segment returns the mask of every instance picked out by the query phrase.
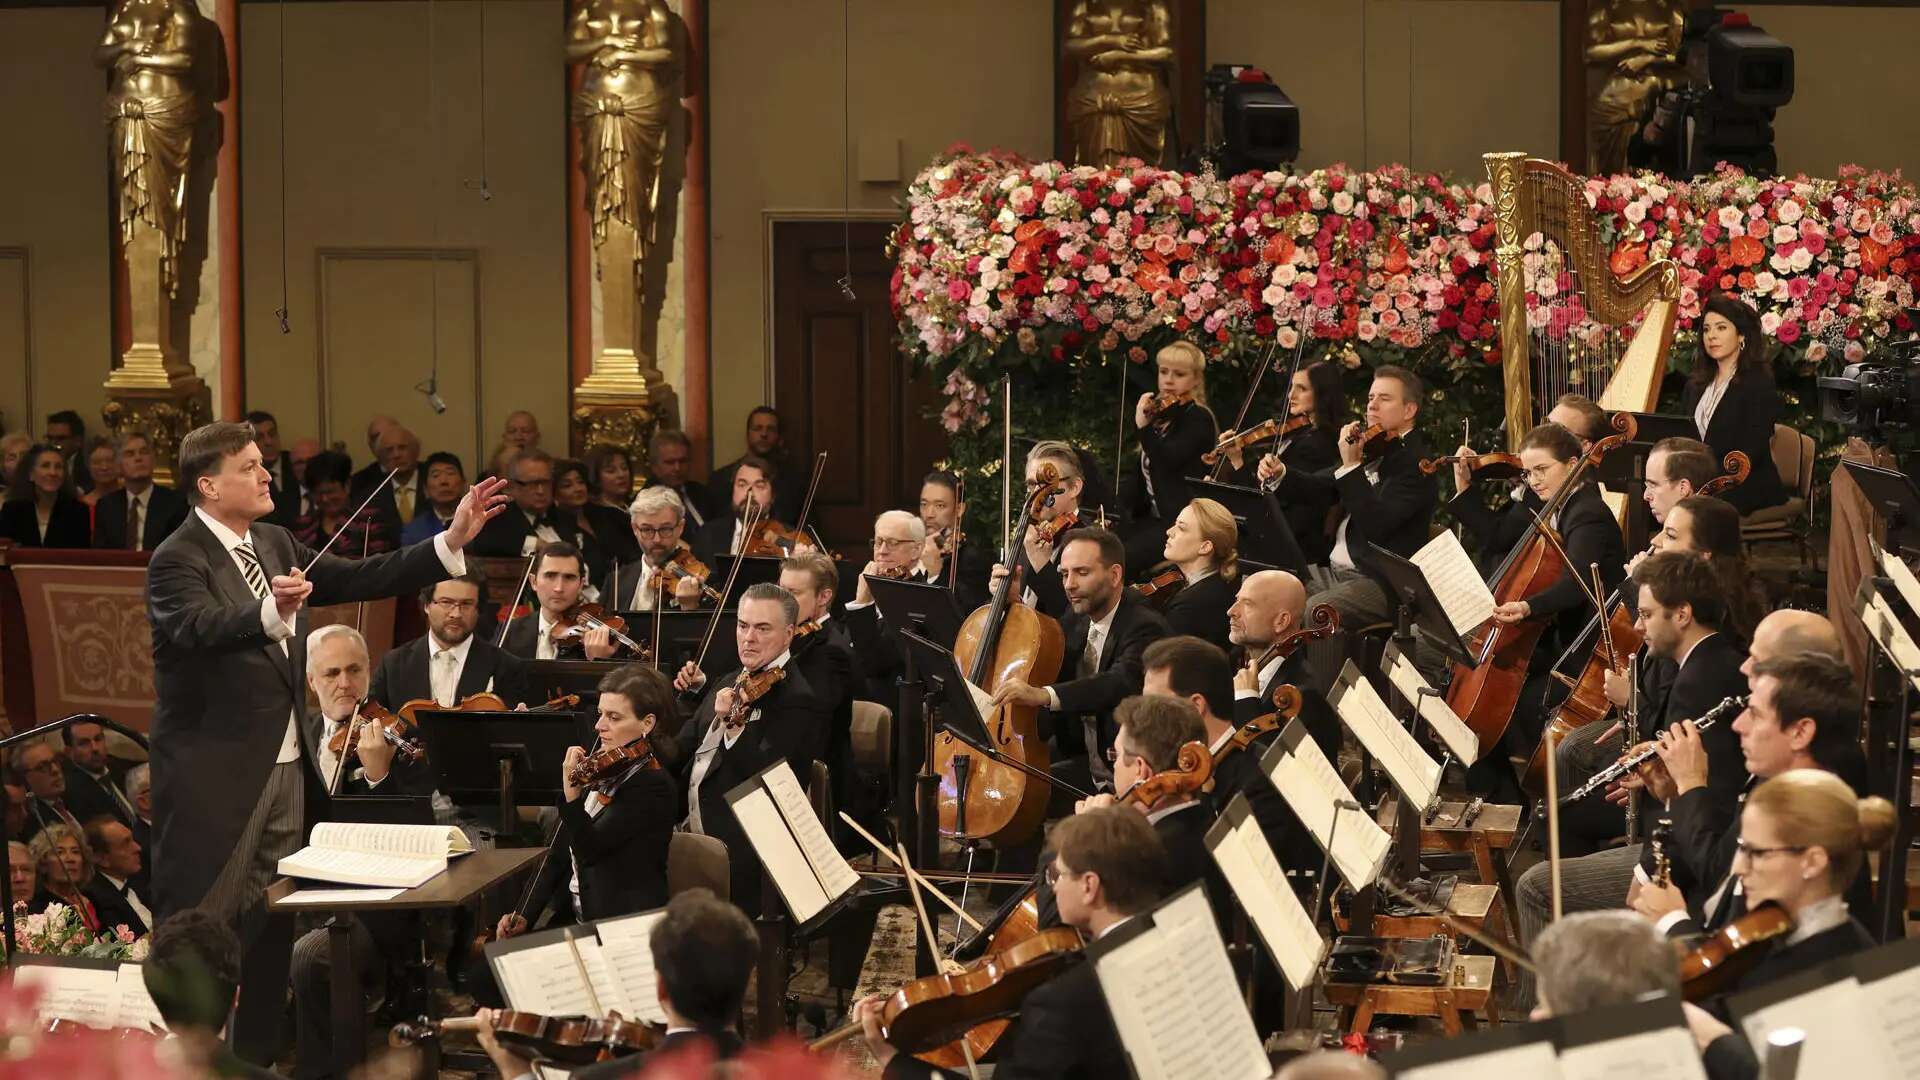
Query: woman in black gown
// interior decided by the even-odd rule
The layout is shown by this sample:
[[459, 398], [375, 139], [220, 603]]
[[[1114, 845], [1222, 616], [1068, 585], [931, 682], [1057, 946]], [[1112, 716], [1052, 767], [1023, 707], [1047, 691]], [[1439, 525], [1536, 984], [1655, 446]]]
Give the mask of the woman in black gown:
[[1719, 461], [1732, 451], [1744, 452], [1752, 466], [1747, 480], [1721, 495], [1744, 515], [1787, 501], [1788, 494], [1772, 457], [1772, 442], [1781, 402], [1767, 355], [1767, 340], [1754, 309], [1738, 298], [1717, 291], [1706, 299], [1700, 323], [1701, 355], [1684, 390], [1684, 412], [1693, 417], [1701, 437]]

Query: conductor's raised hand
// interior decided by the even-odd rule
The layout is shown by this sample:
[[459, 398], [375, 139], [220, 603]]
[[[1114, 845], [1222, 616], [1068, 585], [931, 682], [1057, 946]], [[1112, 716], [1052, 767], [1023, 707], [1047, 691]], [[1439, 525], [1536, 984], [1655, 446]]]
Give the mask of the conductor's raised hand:
[[288, 574], [273, 576], [270, 581], [270, 591], [281, 619], [290, 625], [314, 586], [297, 569]]
[[454, 551], [460, 551], [477, 536], [487, 521], [502, 512], [508, 504], [509, 498], [504, 492], [507, 482], [503, 477], [492, 477], [481, 481], [470, 488], [460, 502], [443, 535], [448, 548]]

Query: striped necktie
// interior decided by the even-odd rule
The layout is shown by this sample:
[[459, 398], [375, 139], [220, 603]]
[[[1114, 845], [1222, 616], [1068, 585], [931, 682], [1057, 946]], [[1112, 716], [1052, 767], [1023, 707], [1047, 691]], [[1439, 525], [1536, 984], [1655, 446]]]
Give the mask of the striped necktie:
[[265, 598], [269, 592], [268, 585], [260, 564], [250, 542], [244, 541], [233, 550], [241, 561], [243, 577], [256, 598]]

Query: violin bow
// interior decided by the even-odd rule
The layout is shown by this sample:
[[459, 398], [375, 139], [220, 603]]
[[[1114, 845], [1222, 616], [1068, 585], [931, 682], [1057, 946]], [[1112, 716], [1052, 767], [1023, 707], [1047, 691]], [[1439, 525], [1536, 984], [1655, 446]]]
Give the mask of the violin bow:
[[964, 472], [956, 472], [956, 502], [944, 567], [948, 581], [949, 594], [957, 595], [958, 551], [964, 520], [965, 494]]
[[818, 487], [822, 479], [828, 455], [828, 451], [820, 451], [817, 456], [807, 492], [795, 531], [802, 534], [807, 534], [807, 525], [811, 509], [814, 503]]
[[[1277, 334], [1270, 344], [1243, 399], [1232, 430], [1237, 434], [1244, 426], [1259, 388], [1270, 365], [1278, 340]], [[1216, 462], [1212, 473], [1208, 478], [1210, 482], [1219, 482], [1227, 463], [1226, 455], [1222, 455], [1221, 461]], [[1293, 370], [1297, 371], [1304, 349], [1306, 334], [1301, 332], [1293, 363]]]
[[1004, 399], [1003, 414], [1002, 499], [1000, 531], [1006, 538], [1002, 546], [1002, 550], [1011, 545], [1012, 518], [1011, 513], [1011, 490], [1013, 465], [1011, 424], [1012, 414], [1012, 393], [1010, 375], [1003, 382]]
[[299, 572], [303, 578], [314, 566], [318, 562], [358, 516], [377, 496], [391, 484], [397, 475], [398, 469], [389, 471], [385, 478], [362, 502], [349, 516], [347, 520], [313, 557], [311, 561]]
[[530, 580], [534, 562], [538, 557], [538, 548], [530, 557], [512, 602], [507, 609], [507, 617], [503, 620], [495, 644], [496, 648], [502, 648], [511, 623]]
[[1117, 419], [1115, 470], [1113, 474], [1114, 483], [1117, 487], [1124, 472], [1124, 447], [1125, 425], [1128, 412], [1127, 405], [1128, 394], [1127, 375], [1127, 365], [1130, 361], [1123, 357], [1118, 364], [1120, 376], [1119, 401], [1119, 413]]
[[1450, 913], [1411, 894], [1383, 874], [1376, 882], [1379, 887], [1423, 916], [1437, 919], [1458, 933], [1482, 945], [1495, 955], [1530, 973], [1537, 971], [1530, 959], [1456, 918]]
[[[713, 639], [723, 611], [725, 598], [732, 595], [732, 591], [746, 556], [738, 555], [729, 571], [726, 584], [721, 594], [722, 600], [717, 604], [704, 637], [702, 646], [695, 662], [696, 667], [703, 667], [704, 661]], [[762, 519], [758, 502], [750, 499], [748, 513], [746, 520], [744, 536], [750, 537]]]

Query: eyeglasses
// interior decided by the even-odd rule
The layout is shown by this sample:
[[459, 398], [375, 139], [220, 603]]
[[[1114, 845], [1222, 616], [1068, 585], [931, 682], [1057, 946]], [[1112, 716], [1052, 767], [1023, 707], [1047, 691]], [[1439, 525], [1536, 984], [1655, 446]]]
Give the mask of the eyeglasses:
[[478, 602], [474, 600], [443, 599], [432, 600], [428, 606], [437, 608], [450, 613], [477, 609]]
[[1063, 868], [1056, 859], [1048, 864], [1043, 874], [1045, 882], [1049, 888], [1054, 887], [1061, 877], [1074, 873]]
[[896, 538], [874, 537], [871, 542], [872, 547], [876, 549], [898, 547], [908, 547], [916, 545], [921, 542], [908, 538]]
[[1744, 856], [1751, 861], [1767, 855], [1785, 852], [1802, 852], [1806, 850], [1806, 845], [1784, 845], [1765, 847], [1751, 845], [1744, 838], [1736, 840], [1735, 857]]
[[680, 525], [676, 523], [675, 525], [662, 527], [644, 526], [633, 526], [632, 530], [637, 538], [643, 540], [670, 536], [679, 530]]

